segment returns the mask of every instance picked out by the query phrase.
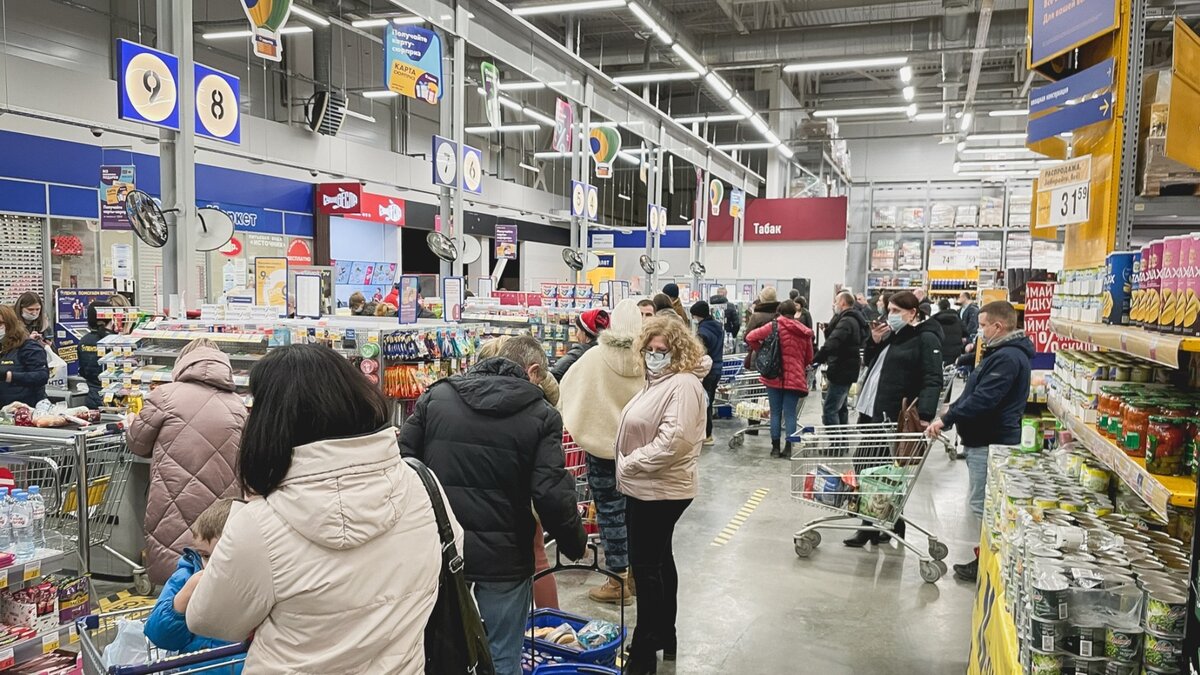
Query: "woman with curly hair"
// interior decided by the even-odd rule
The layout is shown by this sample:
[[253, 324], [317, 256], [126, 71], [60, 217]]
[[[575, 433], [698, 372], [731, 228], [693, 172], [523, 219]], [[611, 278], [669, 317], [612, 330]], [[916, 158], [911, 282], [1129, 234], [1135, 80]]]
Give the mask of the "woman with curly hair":
[[666, 659], [673, 660], [677, 651], [676, 624], [679, 579], [673, 556], [672, 539], [675, 525], [697, 494], [699, 453], [704, 439], [707, 399], [700, 379], [710, 371], [711, 362], [702, 345], [676, 317], [655, 317], [647, 322], [634, 347], [642, 354], [647, 384], [623, 409], [616, 438], [617, 488], [626, 495], [626, 515], [630, 564], [638, 596], [638, 619], [625, 672], [631, 675], [657, 673], [657, 651], [663, 651]]

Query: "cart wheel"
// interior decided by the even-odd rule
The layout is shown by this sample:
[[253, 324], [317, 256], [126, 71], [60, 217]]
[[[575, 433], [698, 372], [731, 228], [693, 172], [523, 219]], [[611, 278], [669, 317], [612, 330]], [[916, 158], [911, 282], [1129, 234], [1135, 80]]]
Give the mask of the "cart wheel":
[[948, 546], [944, 543], [937, 540], [931, 540], [929, 543], [929, 554], [935, 561], [942, 561], [948, 556]]
[[822, 543], [822, 537], [819, 531], [815, 530], [810, 530], [802, 535], [801, 538], [807, 538], [811, 543], [812, 548], [816, 548]]
[[922, 561], [919, 568], [920, 574], [923, 580], [929, 583], [934, 583], [940, 579], [943, 574], [943, 568], [937, 564], [941, 561]]
[[812, 540], [802, 536], [802, 537], [795, 539], [794, 543], [796, 555], [801, 558], [806, 558], [811, 555], [815, 547]]
[[740, 447], [744, 444], [744, 436], [740, 435], [734, 435], [730, 440], [728, 444], [730, 449], [736, 449]]
[[939, 568], [944, 576], [948, 572], [948, 567], [946, 563], [942, 560], [936, 560], [935, 563]]
[[138, 595], [147, 596], [153, 595], [153, 584], [144, 571], [143, 573], [134, 573], [134, 590]]

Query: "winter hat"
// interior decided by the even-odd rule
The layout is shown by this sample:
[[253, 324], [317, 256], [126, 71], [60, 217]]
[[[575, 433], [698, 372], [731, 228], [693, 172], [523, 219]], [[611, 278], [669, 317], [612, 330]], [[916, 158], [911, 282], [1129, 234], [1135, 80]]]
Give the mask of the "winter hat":
[[767, 303], [778, 302], [776, 288], [772, 286], [766, 286], [761, 289], [758, 298], [759, 302]]
[[668, 283], [663, 287], [662, 292], [668, 296], [673, 299], [678, 299], [680, 294], [678, 285], [674, 283]]
[[695, 317], [698, 317], [702, 319], [707, 319], [711, 318], [711, 313], [709, 305], [706, 301], [701, 300], [693, 304], [690, 309], [690, 314]]
[[577, 316], [576, 321], [577, 327], [591, 337], [595, 337], [602, 331], [608, 328], [610, 324], [610, 317], [606, 310], [597, 308], [588, 310], [583, 312]]

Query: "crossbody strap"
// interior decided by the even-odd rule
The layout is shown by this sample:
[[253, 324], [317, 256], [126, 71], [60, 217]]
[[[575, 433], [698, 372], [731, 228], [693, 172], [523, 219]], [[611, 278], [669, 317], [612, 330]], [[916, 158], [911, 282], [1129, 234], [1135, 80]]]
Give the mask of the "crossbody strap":
[[451, 574], [460, 574], [463, 568], [463, 560], [457, 549], [452, 528], [438, 484], [427, 466], [417, 459], [412, 457], [405, 457], [405, 461], [419, 476], [431, 501], [442, 547], [442, 554], [444, 565]]

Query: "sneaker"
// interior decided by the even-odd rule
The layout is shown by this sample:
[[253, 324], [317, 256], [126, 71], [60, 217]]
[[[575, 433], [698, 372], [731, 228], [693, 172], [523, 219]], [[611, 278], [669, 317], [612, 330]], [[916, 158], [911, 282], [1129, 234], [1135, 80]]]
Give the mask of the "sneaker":
[[[618, 582], [612, 578], [608, 578], [603, 585], [590, 589], [588, 595], [591, 600], [602, 603], [631, 605], [634, 601], [634, 597], [629, 588], [629, 583]], [[622, 586], [626, 586], [622, 602]], [[623, 577], [627, 578], [627, 572]]]
[[978, 558], [968, 563], [962, 564], [957, 564], [953, 565], [953, 569], [955, 578], [963, 581], [974, 582], [977, 580], [978, 565]]
[[711, 436], [709, 436], [704, 439], [703, 444], [705, 446], [711, 446], [715, 445], [715, 439]]

